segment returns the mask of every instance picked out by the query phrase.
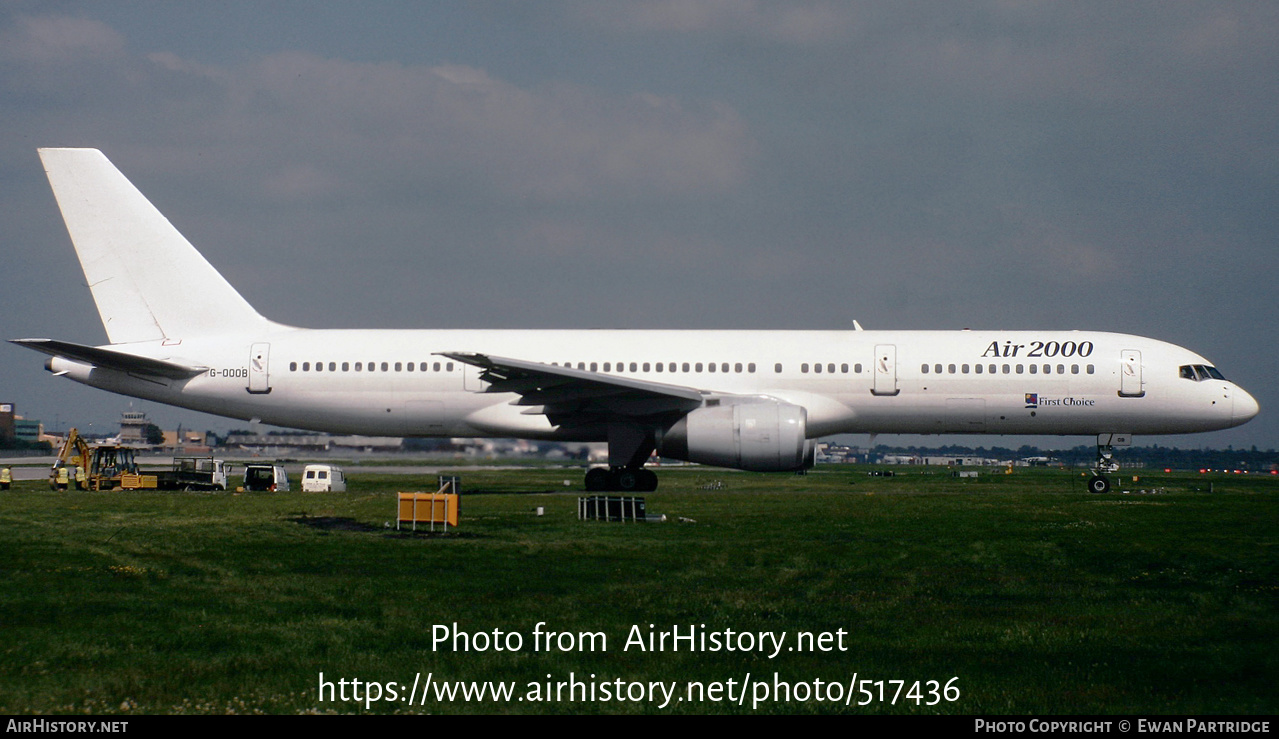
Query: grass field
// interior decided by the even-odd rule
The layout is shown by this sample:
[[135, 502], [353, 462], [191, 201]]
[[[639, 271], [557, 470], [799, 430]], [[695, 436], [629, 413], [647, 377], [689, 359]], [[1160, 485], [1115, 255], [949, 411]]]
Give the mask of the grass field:
[[[0, 497], [0, 713], [599, 712], [1270, 714], [1279, 709], [1274, 683], [1279, 674], [1279, 481], [1272, 477], [1145, 473], [1106, 496], [1087, 495], [1077, 474], [1039, 469], [960, 480], [941, 470], [912, 469], [893, 478], [869, 477], [861, 467], [830, 467], [797, 478], [691, 468], [664, 470], [661, 491], [646, 496], [649, 511], [668, 514], [667, 523], [627, 524], [576, 521], [581, 470], [467, 470], [461, 527], [447, 535], [394, 531], [395, 490], [427, 487], [426, 482], [351, 468], [351, 491], [343, 494], [53, 493], [34, 481]], [[339, 699], [339, 679], [396, 683], [403, 698], [415, 680], [515, 682], [512, 699], [355, 702], [321, 699], [320, 672]], [[633, 626], [645, 633], [705, 624], [706, 632], [771, 632], [786, 640], [782, 652], [623, 649]], [[433, 626], [455, 624], [461, 631], [519, 633], [519, 651], [465, 651], [433, 643]], [[555, 632], [604, 634], [608, 650], [533, 650], [536, 623]], [[677, 686], [672, 700], [602, 700], [602, 683], [625, 693], [652, 681]], [[570, 677], [596, 687], [594, 700], [548, 690]], [[789, 651], [802, 632], [828, 633], [828, 650]]]

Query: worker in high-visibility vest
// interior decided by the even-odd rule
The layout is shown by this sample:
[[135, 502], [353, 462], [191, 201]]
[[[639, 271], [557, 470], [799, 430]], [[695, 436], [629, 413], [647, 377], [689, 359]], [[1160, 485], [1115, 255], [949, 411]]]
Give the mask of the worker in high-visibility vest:
[[12, 477], [11, 468], [7, 467], [0, 468], [0, 490], [9, 490], [12, 482]]
[[57, 469], [57, 473], [55, 487], [56, 490], [67, 490], [69, 485], [69, 471], [67, 467], [64, 466]]
[[87, 476], [83, 467], [78, 465], [75, 468], [75, 480], [77, 489], [82, 490], [88, 490]]

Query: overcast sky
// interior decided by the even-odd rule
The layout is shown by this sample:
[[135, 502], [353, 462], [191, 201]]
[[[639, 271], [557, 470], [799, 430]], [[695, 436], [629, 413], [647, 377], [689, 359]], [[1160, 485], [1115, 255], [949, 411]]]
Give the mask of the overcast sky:
[[[4, 2], [0, 14], [0, 338], [49, 337], [96, 344], [107, 341], [35, 152], [40, 145], [100, 147], [264, 316], [312, 327], [817, 328], [915, 328], [1092, 329], [1152, 336], [1198, 351], [1259, 398], [1263, 415], [1238, 430], [1157, 440], [1186, 447], [1279, 447], [1276, 330], [1279, 320], [1279, 6], [1273, 3], [1081, 2], [786, 2], [778, 0], [658, 0], [559, 2]], [[50, 377], [33, 351], [0, 345], [0, 400], [45, 423], [112, 429], [131, 402], [165, 426], [227, 429], [244, 424], [131, 400]], [[969, 437], [971, 445], [1001, 444], [998, 437]]]

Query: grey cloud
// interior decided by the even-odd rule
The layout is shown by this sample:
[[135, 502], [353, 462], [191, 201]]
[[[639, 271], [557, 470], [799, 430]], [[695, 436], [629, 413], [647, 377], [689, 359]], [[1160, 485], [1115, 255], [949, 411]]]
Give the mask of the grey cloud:
[[60, 16], [17, 16], [10, 27], [0, 30], [0, 57], [7, 62], [37, 66], [68, 67], [118, 58], [125, 50], [125, 39], [108, 25], [91, 19]]
[[[97, 116], [99, 134], [146, 149], [148, 158], [171, 156], [170, 144], [213, 154], [215, 168], [265, 163], [269, 169], [256, 194], [289, 200], [351, 194], [362, 189], [368, 196], [393, 197], [397, 188], [413, 192], [430, 187], [494, 190], [510, 197], [548, 202], [589, 199], [604, 191], [647, 197], [714, 195], [739, 185], [748, 173], [755, 145], [744, 121], [729, 105], [686, 101], [651, 93], [619, 95], [567, 84], [551, 84], [525, 89], [469, 66], [355, 62], [298, 52], [277, 53], [239, 66], [214, 66], [187, 62], [174, 53], [129, 54], [119, 36], [99, 22], [60, 18], [26, 18], [4, 30], [7, 87], [29, 84], [35, 66], [41, 86], [75, 100], [81, 116]], [[94, 68], [91, 90], [83, 81], [87, 61]], [[138, 128], [136, 118], [152, 118], [151, 127]]]
[[790, 45], [803, 46], [828, 43], [839, 39], [855, 23], [856, 9], [845, 3], [813, 1], [797, 2], [770, 2], [762, 0], [641, 0], [637, 2], [590, 2], [575, 6], [573, 12], [582, 21], [617, 31], [698, 33], [746, 37]]

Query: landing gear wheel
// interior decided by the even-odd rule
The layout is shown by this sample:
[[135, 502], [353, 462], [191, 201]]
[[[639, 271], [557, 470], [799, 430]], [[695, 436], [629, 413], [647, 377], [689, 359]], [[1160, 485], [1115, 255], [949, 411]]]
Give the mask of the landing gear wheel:
[[640, 468], [593, 468], [586, 473], [585, 487], [588, 492], [651, 492], [657, 490], [658, 480], [657, 475], [651, 471]]
[[636, 492], [639, 488], [639, 476], [636, 471], [624, 468], [613, 472], [615, 484], [614, 489], [625, 492]]
[[1105, 494], [1109, 492], [1111, 487], [1110, 481], [1106, 476], [1100, 475], [1093, 475], [1088, 482], [1088, 488], [1089, 492], [1097, 494]]
[[610, 489], [610, 475], [608, 470], [601, 468], [593, 468], [586, 473], [585, 480], [585, 487], [588, 492], [603, 492]]

